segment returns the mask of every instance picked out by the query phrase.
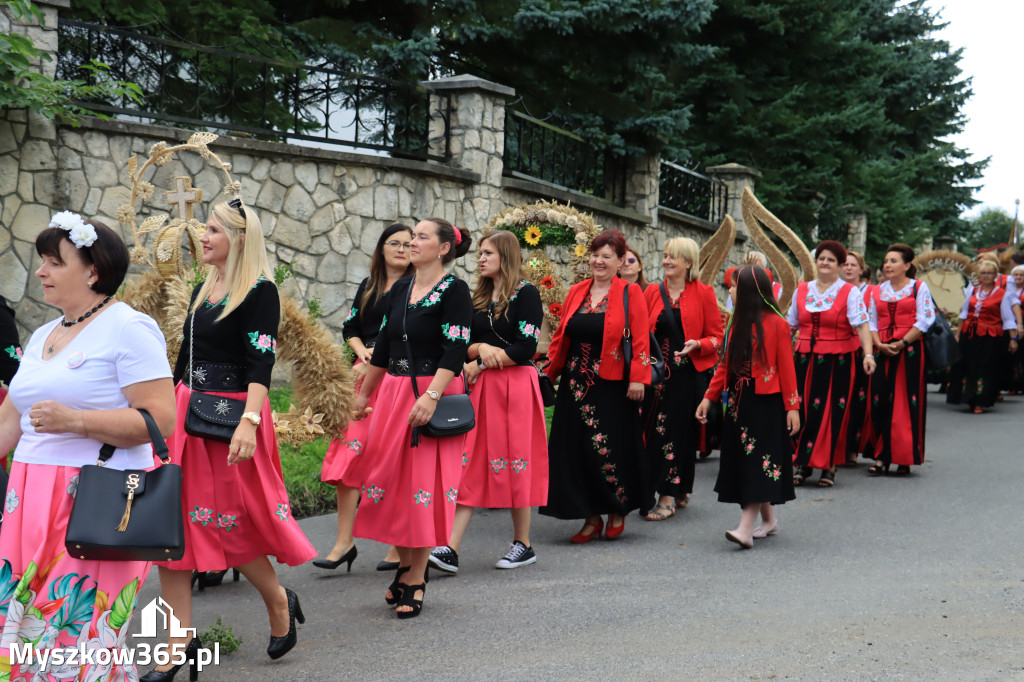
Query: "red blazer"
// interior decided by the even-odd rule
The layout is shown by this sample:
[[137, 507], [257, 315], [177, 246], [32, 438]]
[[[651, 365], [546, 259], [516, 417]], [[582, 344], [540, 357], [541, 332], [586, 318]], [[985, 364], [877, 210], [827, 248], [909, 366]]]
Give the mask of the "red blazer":
[[[622, 352], [622, 339], [625, 326], [625, 313], [623, 305], [623, 292], [627, 282], [620, 278], [614, 277], [607, 297], [608, 305], [605, 315], [603, 340], [598, 377], [608, 380], [623, 380], [625, 370]], [[647, 305], [639, 285], [629, 283], [630, 329], [633, 341], [633, 356], [630, 368], [629, 381], [649, 385], [651, 380], [650, 357], [650, 334]], [[559, 376], [566, 361], [571, 339], [565, 335], [565, 325], [585, 300], [593, 282], [591, 278], [572, 286], [562, 306], [562, 313], [559, 324], [548, 349], [549, 365], [546, 371], [553, 381]]]
[[[696, 339], [700, 341], [700, 349], [688, 356], [698, 372], [712, 368], [718, 360], [718, 354], [722, 346], [724, 334], [716, 297], [713, 288], [698, 281], [686, 283], [686, 288], [680, 296], [680, 310], [683, 330], [688, 340]], [[650, 284], [644, 293], [649, 310], [649, 320], [652, 331], [656, 328], [657, 321], [664, 307], [659, 284]], [[666, 362], [671, 362], [672, 358], [666, 358]], [[662, 330], [663, 336], [668, 333]]]
[[[788, 322], [780, 316], [773, 314], [765, 314], [763, 318], [765, 352], [767, 364], [763, 367], [758, 358], [758, 343], [756, 339], [752, 340], [754, 354], [751, 369], [752, 381], [756, 394], [782, 393], [786, 411], [798, 409], [800, 400], [792, 352], [792, 344]], [[717, 403], [729, 382], [727, 352], [719, 364], [704, 397]]]

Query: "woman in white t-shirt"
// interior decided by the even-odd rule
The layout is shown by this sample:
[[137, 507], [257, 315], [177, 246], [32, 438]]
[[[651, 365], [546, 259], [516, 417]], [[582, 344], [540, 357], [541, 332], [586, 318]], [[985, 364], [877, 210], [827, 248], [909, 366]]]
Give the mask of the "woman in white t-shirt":
[[[120, 469], [151, 469], [154, 461], [147, 427], [138, 409], [148, 410], [164, 435], [173, 432], [175, 404], [164, 338], [153, 319], [112, 298], [126, 275], [130, 256], [120, 237], [103, 224], [63, 211], [36, 238], [36, 250], [43, 260], [37, 272], [46, 302], [61, 309], [63, 316], [38, 328], [24, 349], [21, 366], [0, 409], [0, 453], [16, 447], [5, 502], [0, 545], [0, 657], [9, 655], [11, 647], [32, 645], [35, 651], [85, 647], [89, 649], [123, 649], [136, 599], [150, 570], [150, 562], [80, 560], [69, 556], [63, 546], [67, 524], [77, 490], [81, 465], [95, 463], [104, 442], [118, 448], [106, 467]], [[56, 679], [90, 679], [135, 678], [134, 666], [115, 663], [83, 665], [51, 664], [47, 672]], [[10, 679], [32, 677], [39, 667], [38, 663], [13, 665]]]

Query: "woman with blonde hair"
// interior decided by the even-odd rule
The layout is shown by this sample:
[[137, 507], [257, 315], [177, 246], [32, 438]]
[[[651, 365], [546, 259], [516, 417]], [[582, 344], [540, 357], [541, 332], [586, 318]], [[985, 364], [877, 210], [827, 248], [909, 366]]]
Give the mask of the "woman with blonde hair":
[[537, 561], [529, 536], [531, 507], [544, 505], [547, 501], [548, 461], [545, 415], [536, 370], [532, 362], [544, 316], [539, 291], [524, 278], [522, 253], [517, 236], [508, 231], [494, 231], [480, 240], [479, 279], [473, 297], [474, 314], [464, 375], [473, 387], [471, 399], [476, 411], [476, 428], [468, 434], [465, 451], [469, 461], [464, 463], [451, 537], [447, 546], [437, 548], [431, 553], [430, 564], [448, 573], [458, 572], [458, 551], [474, 508], [510, 508], [513, 524], [513, 540], [507, 554], [497, 562], [496, 569], [514, 569]]
[[[846, 460], [841, 466], [856, 467], [859, 453], [867, 452], [874, 440], [871, 424], [871, 412], [869, 405], [871, 392], [870, 385], [871, 379], [863, 367], [864, 354], [862, 349], [858, 349], [855, 364], [857, 369], [850, 408], [850, 421]], [[871, 288], [876, 285], [870, 284], [871, 273], [862, 255], [855, 251], [847, 250], [846, 262], [840, 264], [841, 279], [857, 287], [866, 305], [871, 295]]]
[[[946, 402], [950, 404], [966, 404], [976, 414], [981, 414], [984, 410], [993, 406], [999, 394], [1007, 354], [1017, 351], [1018, 328], [1013, 310], [1014, 295], [1008, 295], [1004, 287], [1000, 285], [1000, 275], [997, 264], [990, 260], [981, 260], [977, 267], [979, 282], [965, 301], [959, 316], [961, 321], [956, 334], [960, 347], [960, 359], [951, 367]], [[1010, 339], [1006, 341], [1004, 331], [1009, 333]]]
[[[192, 627], [190, 575], [194, 571], [222, 571], [234, 566], [256, 587], [266, 607], [271, 627], [267, 654], [275, 660], [294, 648], [297, 639], [295, 621], [305, 622], [296, 593], [282, 587], [267, 555], [294, 567], [317, 556], [293, 517], [282, 475], [268, 394], [277, 345], [281, 301], [267, 259], [261, 223], [254, 210], [237, 199], [214, 206], [200, 241], [203, 247], [202, 262], [208, 266], [205, 281], [195, 287], [174, 372], [177, 401], [177, 425], [168, 443], [173, 461], [183, 468], [183, 514], [186, 531], [186, 551], [182, 560], [158, 563], [162, 596], [184, 628]], [[191, 410], [190, 399], [196, 393], [209, 394], [219, 416], [239, 419], [228, 443], [200, 434], [184, 423]], [[141, 678], [145, 682], [172, 680], [180, 666], [162, 665]], [[169, 636], [170, 645], [187, 644]], [[187, 643], [189, 649], [199, 646], [195, 638]]]
[[645, 516], [648, 521], [661, 521], [673, 516], [677, 507], [686, 507], [692, 491], [695, 472], [698, 424], [694, 416], [698, 400], [707, 388], [706, 371], [715, 366], [723, 341], [723, 328], [714, 290], [699, 280], [699, 247], [693, 239], [678, 237], [668, 240], [664, 245], [662, 263], [666, 279], [661, 283], [649, 285], [644, 293], [648, 308], [651, 328], [667, 362], [668, 375], [659, 392], [648, 392], [646, 450], [651, 478], [647, 486], [649, 493], [658, 495], [657, 505]]

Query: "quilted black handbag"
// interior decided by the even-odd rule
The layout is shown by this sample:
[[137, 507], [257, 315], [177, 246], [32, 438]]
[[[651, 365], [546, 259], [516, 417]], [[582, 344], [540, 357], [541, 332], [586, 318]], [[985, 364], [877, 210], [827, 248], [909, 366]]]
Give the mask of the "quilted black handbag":
[[163, 561], [180, 559], [184, 555], [185, 543], [182, 509], [182, 471], [180, 466], [171, 463], [167, 446], [154, 420], [146, 410], [139, 409], [146, 423], [156, 453], [163, 465], [151, 470], [115, 470], [103, 466], [114, 454], [114, 446], [103, 444], [96, 465], [86, 465], [81, 468], [79, 482], [66, 532], [65, 545], [70, 555], [83, 560], [133, 561]]

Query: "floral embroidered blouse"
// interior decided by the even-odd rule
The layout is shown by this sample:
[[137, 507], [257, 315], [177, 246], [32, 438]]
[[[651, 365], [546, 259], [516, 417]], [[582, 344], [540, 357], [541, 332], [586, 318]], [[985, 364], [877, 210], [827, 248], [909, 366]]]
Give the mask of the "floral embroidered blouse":
[[342, 333], [344, 339], [357, 338], [368, 348], [374, 347], [376, 338], [384, 318], [385, 310], [384, 296], [382, 296], [374, 303], [372, 299], [368, 303], [366, 310], [360, 308], [365, 291], [369, 284], [369, 278], [364, 278], [357, 289], [350, 312], [343, 324]]
[[0, 382], [8, 385], [20, 365], [22, 354], [18, 333], [13, 311], [8, 305], [4, 298], [0, 296]]
[[407, 306], [406, 315], [406, 330], [415, 361], [434, 360], [438, 369], [447, 369], [457, 374], [462, 370], [469, 344], [473, 312], [472, 301], [468, 286], [464, 281], [451, 274], [447, 274], [420, 300], [408, 306], [409, 296], [414, 277], [400, 279], [384, 297], [385, 313], [371, 362], [376, 367], [387, 368], [389, 359], [399, 360], [407, 357], [406, 344], [402, 337], [403, 306]]
[[[269, 388], [276, 356], [278, 327], [280, 319], [280, 301], [277, 288], [272, 281], [261, 278], [251, 288], [244, 301], [223, 320], [215, 321], [222, 311], [223, 302], [215, 304], [208, 301], [198, 307], [195, 315], [194, 354], [196, 363], [202, 362], [246, 365], [247, 383], [259, 383]], [[175, 364], [174, 383], [182, 380], [189, 362], [189, 338], [192, 315], [188, 314], [183, 329], [183, 341]], [[197, 285], [192, 294], [193, 302], [202, 285]]]
[[488, 310], [478, 310], [474, 312], [470, 343], [485, 343], [505, 350], [506, 354], [518, 365], [530, 365], [537, 348], [543, 316], [543, 308], [538, 289], [524, 279], [510, 297], [507, 309], [501, 313], [496, 314]]
[[[804, 302], [806, 310], [811, 313], [827, 311], [831, 309], [836, 300], [841, 288], [847, 283], [841, 279], [837, 279], [824, 292], [820, 292], [817, 280], [808, 283]], [[857, 286], [851, 286], [847, 300], [847, 318], [851, 327], [855, 328], [869, 321], [868, 313], [862, 290]], [[787, 312], [787, 319], [792, 330], [799, 328], [799, 308], [797, 298], [800, 294], [800, 286], [793, 294], [792, 304]]]
[[[890, 282], [886, 281], [879, 285], [878, 297], [885, 302], [899, 301], [914, 295], [914, 285], [917, 284], [916, 315], [916, 320], [913, 326], [926, 333], [935, 320], [935, 310], [929, 288], [926, 283], [918, 280], [911, 279], [900, 291], [895, 292]], [[878, 312], [872, 295], [868, 304], [869, 326], [871, 331], [878, 332]]]

